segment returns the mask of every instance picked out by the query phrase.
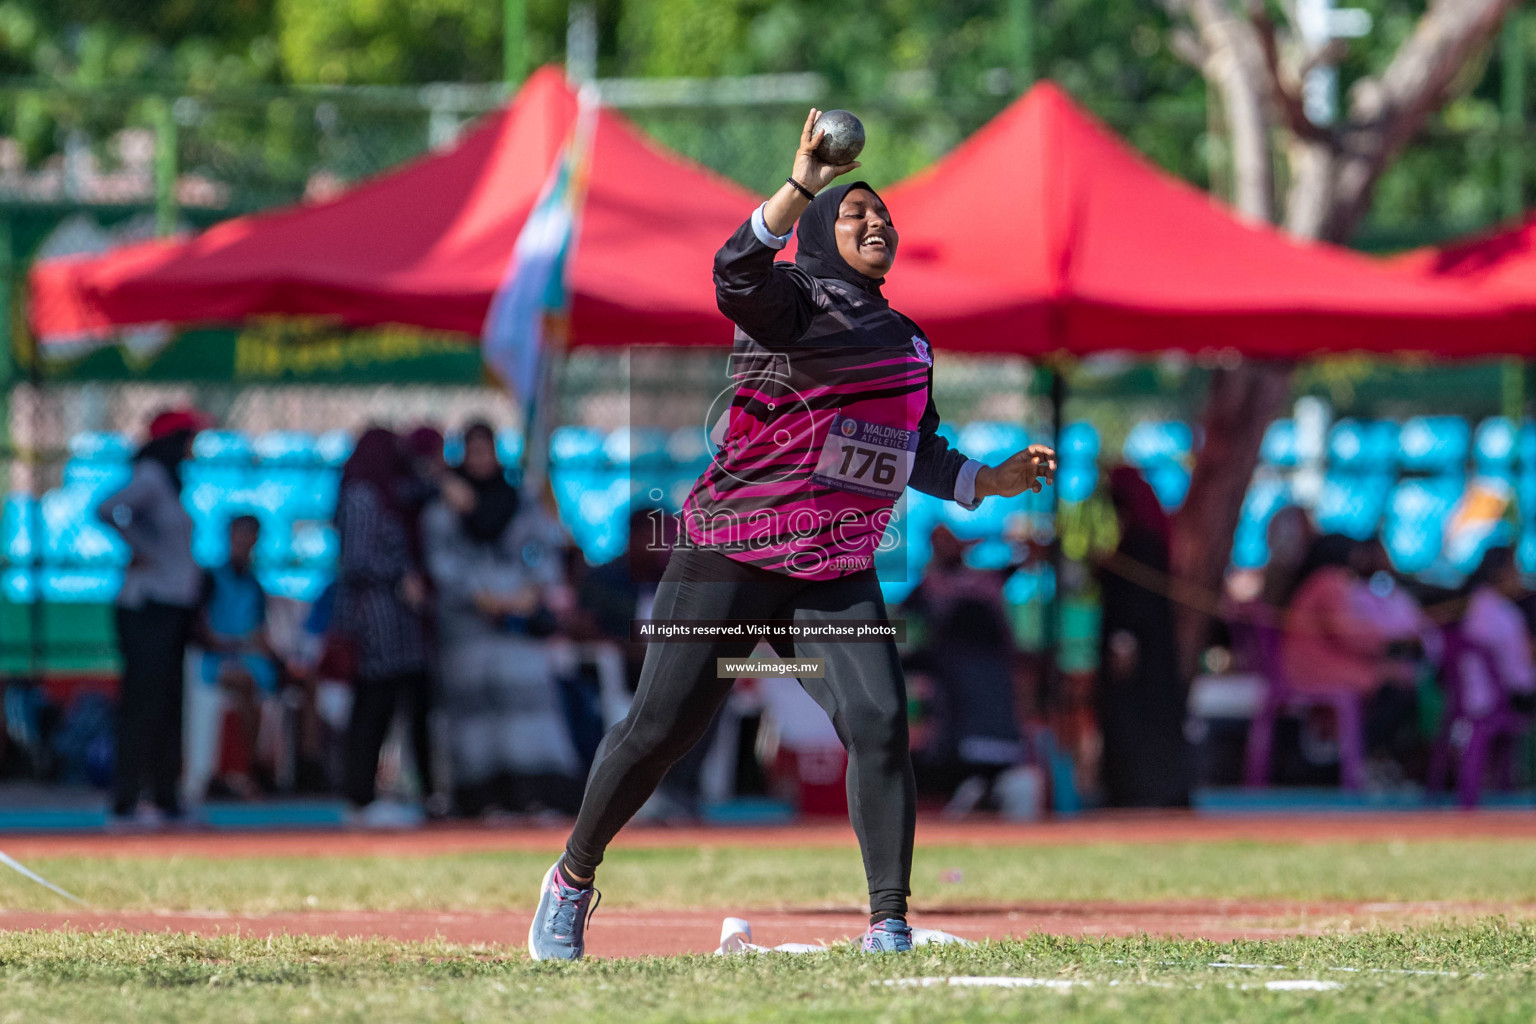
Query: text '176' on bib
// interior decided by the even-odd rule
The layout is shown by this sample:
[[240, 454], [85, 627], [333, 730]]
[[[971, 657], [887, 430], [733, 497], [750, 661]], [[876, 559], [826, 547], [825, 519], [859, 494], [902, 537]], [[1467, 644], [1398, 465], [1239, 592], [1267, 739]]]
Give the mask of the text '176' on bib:
[[867, 422], [839, 413], [833, 415], [831, 426], [811, 478], [814, 483], [876, 498], [898, 499], [905, 488], [912, 471], [919, 440], [919, 431]]

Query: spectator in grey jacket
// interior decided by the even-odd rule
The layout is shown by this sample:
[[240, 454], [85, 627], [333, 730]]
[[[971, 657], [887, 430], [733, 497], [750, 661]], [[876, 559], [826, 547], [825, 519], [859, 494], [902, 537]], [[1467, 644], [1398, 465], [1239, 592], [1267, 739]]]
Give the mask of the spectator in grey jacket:
[[558, 617], [571, 604], [559, 553], [566, 538], [558, 522], [536, 501], [521, 503], [497, 459], [493, 431], [485, 424], [473, 424], [466, 429], [463, 465], [442, 486], [442, 499], [428, 508], [423, 518], [426, 557], [436, 599], [445, 716], [449, 724], [456, 803], [462, 813], [475, 814], [497, 807], [517, 811], [552, 809], [575, 813], [581, 796], [579, 760], [561, 707], [557, 683], [561, 646], [553, 639]]
[[133, 815], [146, 785], [160, 815], [179, 816], [178, 779], [181, 767], [184, 657], [204, 579], [191, 553], [192, 521], [181, 501], [181, 463], [190, 455], [193, 438], [207, 421], [194, 409], [160, 412], [149, 425], [150, 440], [135, 454], [130, 482], [99, 505], [95, 514], [122, 536], [132, 554], [114, 610], [122, 668], [119, 695], [112, 813], [121, 820]]

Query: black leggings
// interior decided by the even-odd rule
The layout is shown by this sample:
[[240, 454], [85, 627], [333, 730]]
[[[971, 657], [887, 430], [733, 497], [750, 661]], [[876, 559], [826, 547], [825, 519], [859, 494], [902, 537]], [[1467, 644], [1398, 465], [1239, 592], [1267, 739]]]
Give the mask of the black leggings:
[[177, 784], [181, 768], [182, 749], [184, 657], [193, 617], [192, 609], [149, 601], [139, 608], [116, 607], [115, 620], [122, 662], [117, 718], [113, 813], [120, 816], [132, 814], [146, 784], [156, 806], [167, 813], [180, 813]]
[[[873, 913], [904, 914], [909, 893], [915, 819], [915, 787], [909, 752], [905, 683], [894, 643], [843, 643], [817, 639], [794, 643], [794, 658], [824, 658], [825, 678], [803, 678], [802, 685], [829, 715], [849, 756], [846, 780], [851, 820], [861, 846]], [[606, 735], [587, 783], [582, 807], [566, 848], [566, 863], [579, 878], [593, 874], [611, 840], [653, 793], [667, 771], [700, 739], [732, 688], [733, 680], [717, 678], [717, 657], [744, 658], [756, 647], [752, 639], [702, 642], [657, 641], [648, 647], [638, 688], [627, 717]], [[873, 569], [826, 581], [805, 580], [744, 565], [715, 552], [684, 548], [674, 551], [656, 593], [652, 616], [657, 620], [778, 618], [806, 622], [846, 619], [885, 620], [887, 611]]]
[[376, 781], [381, 751], [399, 707], [409, 705], [412, 710], [411, 724], [414, 755], [420, 763], [416, 766], [422, 783], [423, 797], [430, 795], [430, 753], [426, 740], [426, 716], [415, 712], [427, 692], [429, 683], [424, 670], [414, 670], [391, 676], [356, 679], [354, 686], [354, 700], [344, 743], [344, 794], [357, 809], [366, 806], [376, 798]]

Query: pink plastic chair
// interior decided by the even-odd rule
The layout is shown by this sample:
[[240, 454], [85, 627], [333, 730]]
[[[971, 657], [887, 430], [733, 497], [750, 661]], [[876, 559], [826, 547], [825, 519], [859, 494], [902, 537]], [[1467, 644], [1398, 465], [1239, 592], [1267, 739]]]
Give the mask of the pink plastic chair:
[[1335, 717], [1339, 741], [1340, 777], [1342, 790], [1356, 792], [1364, 787], [1365, 769], [1363, 701], [1359, 695], [1350, 691], [1305, 690], [1296, 688], [1285, 675], [1280, 654], [1282, 631], [1273, 626], [1247, 622], [1232, 622], [1230, 628], [1236, 645], [1247, 652], [1250, 661], [1262, 674], [1266, 683], [1263, 700], [1250, 725], [1245, 762], [1245, 784], [1249, 787], [1263, 787], [1269, 783], [1275, 725], [1282, 714], [1304, 712], [1316, 707], [1331, 707]]
[[1439, 732], [1432, 749], [1427, 781], [1430, 792], [1445, 791], [1453, 748], [1461, 747], [1456, 769], [1458, 804], [1465, 809], [1478, 805], [1491, 755], [1500, 786], [1504, 791], [1513, 788], [1515, 741], [1529, 729], [1530, 720], [1511, 709], [1508, 692], [1500, 685], [1501, 698], [1498, 706], [1486, 715], [1474, 718], [1466, 713], [1466, 682], [1463, 669], [1464, 660], [1469, 657], [1481, 660], [1489, 678], [1501, 683], [1492, 653], [1468, 639], [1458, 627], [1446, 630], [1445, 655], [1441, 681], [1446, 703]]

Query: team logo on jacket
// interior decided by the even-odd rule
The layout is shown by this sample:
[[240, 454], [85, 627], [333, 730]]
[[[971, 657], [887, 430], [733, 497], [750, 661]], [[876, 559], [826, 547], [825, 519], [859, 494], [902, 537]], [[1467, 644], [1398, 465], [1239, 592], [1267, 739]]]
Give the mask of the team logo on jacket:
[[917, 357], [926, 364], [932, 365], [933, 359], [929, 344], [920, 336], [914, 335], [912, 339]]

